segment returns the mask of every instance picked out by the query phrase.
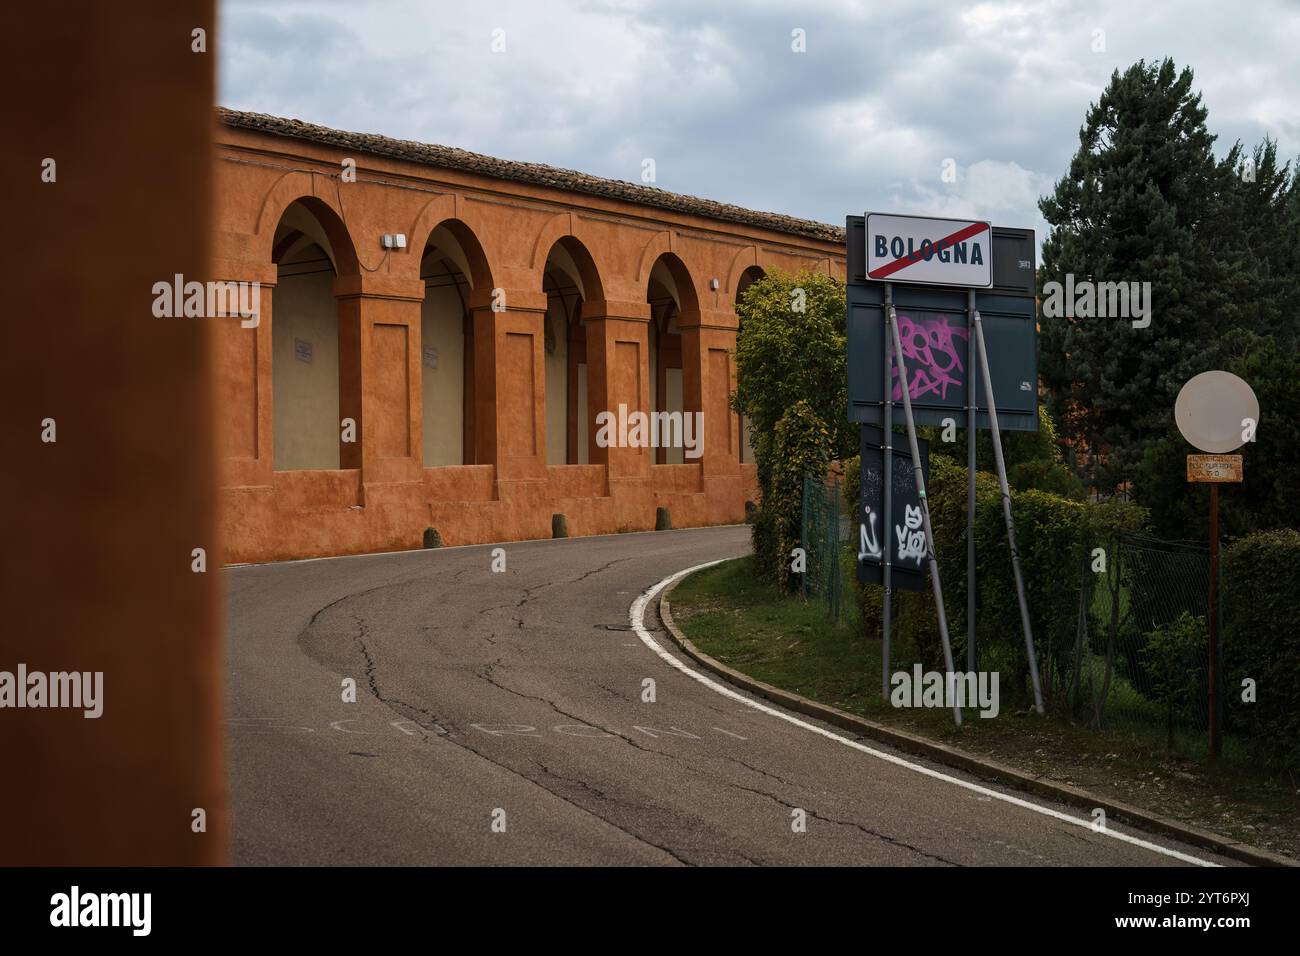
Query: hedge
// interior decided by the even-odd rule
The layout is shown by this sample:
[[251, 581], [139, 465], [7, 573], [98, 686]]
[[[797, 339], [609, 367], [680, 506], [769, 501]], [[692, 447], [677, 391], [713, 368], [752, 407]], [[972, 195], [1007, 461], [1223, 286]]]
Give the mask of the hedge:
[[[1090, 503], [1039, 490], [1012, 492], [1013, 515], [1040, 669], [1045, 685], [1056, 662], [1069, 661], [1075, 639], [1081, 572], [1094, 547], [1102, 546], [1118, 533], [1143, 527], [1146, 511], [1129, 502]], [[975, 526], [979, 591], [976, 623], [980, 668], [1003, 673], [1002, 689], [1013, 706], [1033, 700], [998, 481], [994, 475], [977, 472]], [[964, 668], [966, 652], [966, 469], [945, 456], [932, 456], [927, 490], [955, 664]], [[932, 594], [928, 586], [924, 592], [896, 591], [894, 603], [895, 635], [927, 669], [942, 669], [942, 654]], [[866, 627], [880, 630], [882, 592], [876, 585], [856, 589]], [[847, 468], [851, 480], [859, 472], [855, 462]]]
[[831, 434], [807, 402], [799, 400], [787, 409], [775, 428], [772, 459], [768, 475], [769, 486], [764, 489], [751, 531], [752, 547], [761, 575], [786, 591], [792, 590], [800, 578], [791, 571], [791, 550], [800, 545], [801, 537], [803, 483], [805, 474], [825, 476], [829, 466], [832, 441]]
[[[1245, 736], [1253, 755], [1272, 770], [1300, 771], [1300, 638], [1296, 633], [1300, 594], [1300, 532], [1293, 530], [1255, 532], [1234, 542], [1223, 554], [1221, 581], [1224, 623], [1222, 649], [1224, 662], [1225, 714], [1229, 729]], [[1243, 701], [1243, 680], [1254, 680], [1256, 699], [1253, 703]]]
[[[1300, 772], [1300, 639], [1295, 632], [1300, 609], [1300, 530], [1259, 531], [1234, 542], [1222, 555], [1221, 588], [1223, 609], [1224, 703], [1228, 733], [1244, 741], [1252, 757], [1273, 771]], [[1147, 511], [1131, 502], [1083, 502], [1038, 490], [1012, 492], [1013, 512], [1043, 685], [1050, 688], [1053, 668], [1068, 666], [1075, 637], [1081, 574], [1095, 547], [1104, 546], [1118, 534], [1140, 530], [1146, 523]], [[997, 478], [981, 472], [976, 475], [976, 539], [979, 586], [977, 622], [981, 669], [1001, 671], [1011, 705], [1029, 703], [1027, 664]], [[966, 468], [942, 456], [932, 456], [928, 492], [955, 663], [964, 668], [966, 620], [965, 540]], [[936, 615], [928, 582], [925, 591], [895, 591], [894, 630], [899, 665], [909, 652], [927, 669], [943, 667]], [[880, 631], [882, 590], [877, 586], [857, 586], [857, 597], [866, 629]], [[847, 464], [848, 488], [856, 488], [858, 461]], [[1254, 681], [1256, 701], [1243, 701], [1245, 679]]]

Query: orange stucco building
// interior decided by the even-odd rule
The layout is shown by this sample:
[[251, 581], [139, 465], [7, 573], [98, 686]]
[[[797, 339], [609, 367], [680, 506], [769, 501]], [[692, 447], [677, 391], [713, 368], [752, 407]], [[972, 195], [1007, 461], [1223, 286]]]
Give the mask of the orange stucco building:
[[[736, 296], [765, 270], [815, 270], [844, 278], [843, 229], [544, 166], [504, 161], [459, 150], [344, 132], [262, 115], [219, 110], [216, 134], [214, 281], [257, 283], [257, 321], [216, 318], [217, 435], [221, 457], [221, 518], [226, 560], [236, 562], [418, 548], [429, 526], [449, 545], [550, 537], [553, 514], [564, 514], [572, 536], [654, 528], [658, 507], [669, 507], [674, 527], [740, 522], [757, 490], [742, 423], [728, 405], [735, 378]], [[596, 413], [629, 410], [703, 412], [704, 438], [699, 449], [600, 446]]]

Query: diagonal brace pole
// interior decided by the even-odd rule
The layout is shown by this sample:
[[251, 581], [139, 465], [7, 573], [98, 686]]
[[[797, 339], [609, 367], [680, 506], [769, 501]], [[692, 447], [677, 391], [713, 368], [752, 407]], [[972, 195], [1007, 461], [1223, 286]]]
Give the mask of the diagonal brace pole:
[[974, 322], [980, 365], [980, 376], [983, 382], [990, 420], [993, 445], [1017, 593], [1027, 656], [1030, 670], [1037, 713], [1042, 714], [1044, 710], [1039, 673], [1012, 514], [1011, 502], [994, 397], [980, 312], [977, 308], [974, 313]]
[[[941, 586], [929, 508], [916, 433], [916, 428], [911, 403], [906, 370], [895, 308], [891, 303], [888, 308], [888, 316], [902, 397], [915, 481], [922, 512], [922, 521], [928, 555], [930, 576], [935, 600], [946, 670], [946, 686], [956, 689], [955, 673]], [[954, 723], [959, 726], [963, 721], [957, 695], [952, 693]], [[893, 534], [893, 529], [888, 527], [886, 534]], [[891, 383], [886, 382], [886, 389], [892, 389]], [[891, 540], [886, 547], [893, 547]]]

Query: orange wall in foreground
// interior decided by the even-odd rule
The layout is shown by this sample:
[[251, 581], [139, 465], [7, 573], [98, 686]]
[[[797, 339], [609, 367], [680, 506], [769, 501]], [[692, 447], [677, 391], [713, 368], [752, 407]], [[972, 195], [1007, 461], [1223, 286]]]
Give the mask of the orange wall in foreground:
[[[158, 318], [151, 313], [152, 286], [178, 272], [198, 279], [210, 269], [214, 18], [211, 0], [158, 3], [133, 14], [125, 4], [63, 1], [0, 6], [7, 88], [5, 149], [13, 170], [5, 189], [4, 260], [9, 263], [3, 356], [4, 414], [0, 430], [0, 493], [9, 506], [0, 525], [0, 672], [102, 672], [102, 715], [88, 720], [80, 709], [0, 709], [0, 866], [196, 865], [225, 863], [228, 828], [221, 720], [223, 660], [218, 613], [221, 554], [215, 533], [216, 459], [212, 428], [210, 324], [206, 320]], [[207, 29], [207, 53], [192, 51], [191, 30]], [[206, 549], [207, 572], [192, 570], [195, 548]], [[55, 160], [53, 181], [41, 179], [46, 158]], [[205, 811], [207, 829], [196, 828], [194, 810]], [[44, 420], [53, 419], [53, 441], [45, 441]]]

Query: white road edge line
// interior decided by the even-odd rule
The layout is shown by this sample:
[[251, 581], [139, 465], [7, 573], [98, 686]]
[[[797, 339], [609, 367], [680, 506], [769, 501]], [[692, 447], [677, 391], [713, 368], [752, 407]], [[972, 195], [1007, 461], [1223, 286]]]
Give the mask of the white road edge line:
[[[865, 745], [752, 699], [689, 667], [659, 644], [644, 626], [645, 611], [651, 601], [666, 587], [689, 574], [722, 563], [726, 558], [694, 566], [670, 575], [642, 593], [632, 604], [629, 613], [631, 625], [642, 642], [669, 664], [717, 693], [851, 748], [888, 762], [997, 800], [1015, 805], [1092, 831], [1092, 819], [1075, 816], [955, 777]], [[1099, 832], [1107, 836], [1187, 863], [1216, 868], [1218, 864], [1114, 830], [1108, 826]]]

